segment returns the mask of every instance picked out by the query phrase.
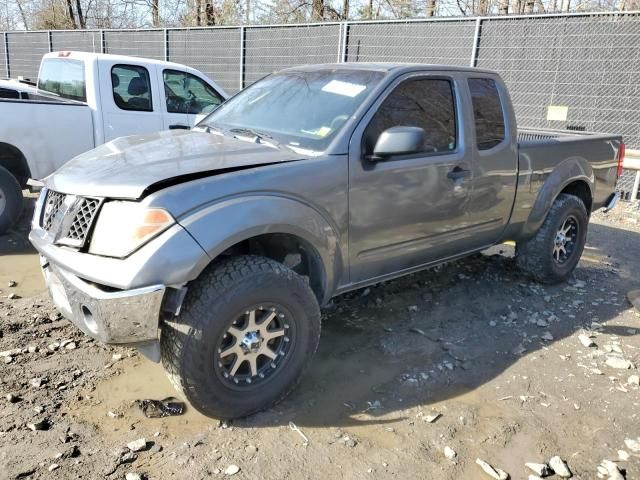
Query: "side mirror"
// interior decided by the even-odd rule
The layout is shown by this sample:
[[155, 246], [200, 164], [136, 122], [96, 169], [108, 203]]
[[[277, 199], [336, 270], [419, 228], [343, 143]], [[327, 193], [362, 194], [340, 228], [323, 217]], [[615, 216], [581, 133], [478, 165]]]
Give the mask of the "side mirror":
[[371, 160], [383, 160], [388, 157], [395, 155], [409, 154], [419, 152], [423, 150], [426, 136], [424, 129], [418, 127], [402, 126], [396, 126], [388, 129], [382, 132], [375, 145]]

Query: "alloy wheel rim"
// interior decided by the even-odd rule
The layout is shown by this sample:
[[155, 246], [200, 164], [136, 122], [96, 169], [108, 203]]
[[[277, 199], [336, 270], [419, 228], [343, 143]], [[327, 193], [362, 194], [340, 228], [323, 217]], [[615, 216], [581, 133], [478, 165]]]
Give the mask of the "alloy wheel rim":
[[553, 250], [552, 252], [554, 261], [559, 264], [564, 264], [572, 257], [577, 243], [578, 233], [578, 224], [577, 219], [573, 216], [568, 216], [557, 231], [554, 240]]
[[218, 375], [224, 383], [235, 389], [248, 389], [264, 383], [273, 378], [282, 368], [292, 349], [292, 340], [295, 326], [288, 311], [279, 305], [258, 305], [247, 309], [236, 317], [227, 328], [218, 343], [215, 354], [215, 368]]

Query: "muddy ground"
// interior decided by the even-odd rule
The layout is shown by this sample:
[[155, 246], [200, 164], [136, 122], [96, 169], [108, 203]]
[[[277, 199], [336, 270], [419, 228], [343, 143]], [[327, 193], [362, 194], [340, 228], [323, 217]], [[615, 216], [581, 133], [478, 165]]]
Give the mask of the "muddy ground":
[[[636, 384], [640, 359], [640, 317], [625, 297], [629, 290], [640, 288], [640, 210], [629, 204], [620, 204], [613, 213], [594, 215], [583, 260], [568, 284], [546, 287], [531, 282], [514, 268], [508, 246], [449, 265], [339, 297], [324, 311], [321, 345], [310, 372], [291, 397], [269, 411], [235, 422], [206, 418], [189, 409], [183, 416], [155, 419], [145, 418], [133, 401], [176, 395], [160, 368], [132, 350], [101, 346], [78, 332], [56, 314], [40, 280], [37, 259], [26, 242], [27, 219], [18, 230], [0, 239], [0, 394], [0, 478], [121, 479], [129, 472], [150, 479], [183, 478], [223, 478], [239, 468], [234, 478], [269, 479], [385, 478], [490, 479], [476, 463], [477, 457], [509, 473], [512, 479], [529, 478], [525, 462], [546, 462], [556, 454], [565, 459], [575, 478], [596, 479], [601, 460], [615, 461], [628, 479], [640, 478], [640, 387]], [[127, 443], [144, 437], [145, 450], [129, 453]], [[595, 345], [586, 348], [578, 335], [586, 335]], [[457, 453], [446, 458], [445, 446]]]

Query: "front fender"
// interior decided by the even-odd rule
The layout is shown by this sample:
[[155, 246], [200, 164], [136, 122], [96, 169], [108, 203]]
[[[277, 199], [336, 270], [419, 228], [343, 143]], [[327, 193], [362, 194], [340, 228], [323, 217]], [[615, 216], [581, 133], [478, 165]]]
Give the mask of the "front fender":
[[249, 196], [243, 196], [228, 198], [206, 206], [177, 220], [187, 230], [206, 252], [208, 257], [197, 263], [190, 274], [191, 278], [196, 278], [213, 259], [232, 246], [242, 241], [262, 234], [275, 233], [291, 234], [303, 239], [315, 249], [322, 262], [324, 273], [322, 281], [324, 296], [323, 303], [329, 299], [334, 291], [343, 267], [343, 257], [340, 248], [338, 231], [336, 226], [316, 209], [298, 199], [267, 194], [253, 194]]
[[[558, 164], [544, 179], [544, 173], [542, 173], [543, 181], [538, 183], [539, 187], [535, 201], [522, 231], [522, 239], [532, 238], [542, 225], [551, 206], [559, 194], [569, 185], [577, 181], [581, 181], [588, 185], [592, 198], [595, 178], [592, 167], [588, 161], [581, 157], [571, 157]], [[535, 182], [532, 181], [531, 188], [535, 188]]]

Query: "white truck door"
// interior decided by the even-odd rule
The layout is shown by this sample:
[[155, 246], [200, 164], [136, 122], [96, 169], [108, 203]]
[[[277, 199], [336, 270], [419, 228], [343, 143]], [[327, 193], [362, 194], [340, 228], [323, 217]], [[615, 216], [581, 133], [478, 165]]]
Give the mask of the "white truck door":
[[198, 76], [192, 73], [171, 68], [165, 68], [158, 66], [162, 70], [160, 78], [164, 89], [164, 124], [166, 129], [190, 128], [199, 120], [219, 106], [224, 100], [224, 96], [207, 82]]
[[100, 91], [105, 137], [105, 142], [119, 137], [163, 130], [163, 115], [161, 106], [165, 98], [158, 89], [155, 66], [128, 60], [124, 64], [113, 60], [99, 59], [99, 66], [101, 85]]

